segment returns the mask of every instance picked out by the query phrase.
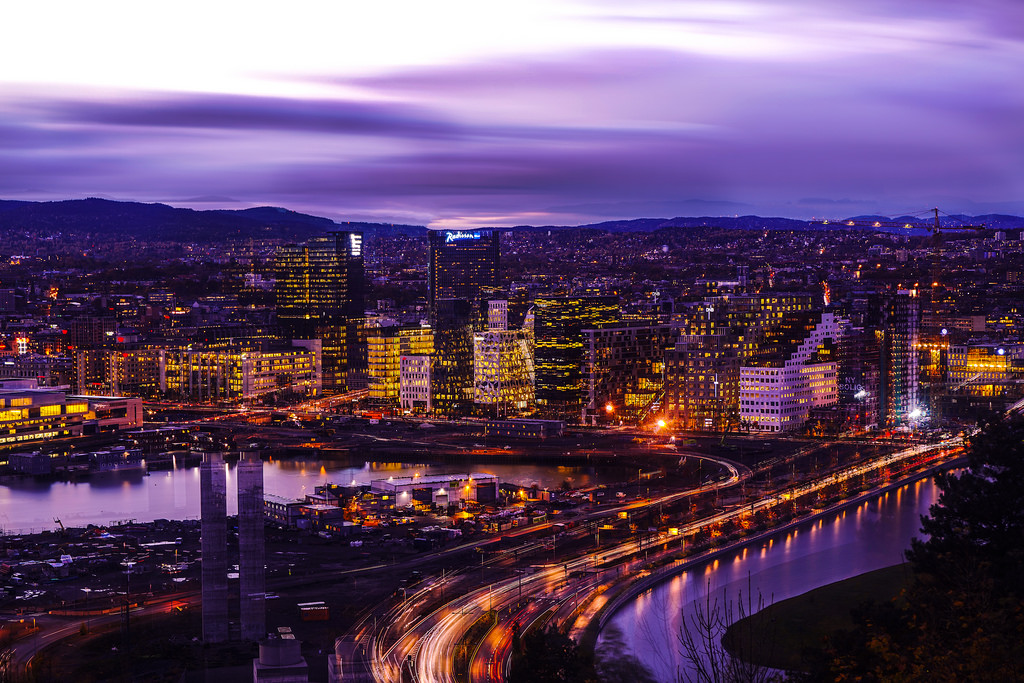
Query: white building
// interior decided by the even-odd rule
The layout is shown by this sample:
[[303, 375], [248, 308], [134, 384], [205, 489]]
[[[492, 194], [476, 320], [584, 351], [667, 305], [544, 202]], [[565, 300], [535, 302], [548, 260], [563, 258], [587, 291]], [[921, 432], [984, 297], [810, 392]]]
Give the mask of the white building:
[[802, 339], [784, 339], [778, 342], [778, 352], [763, 359], [755, 365], [740, 366], [740, 419], [759, 431], [780, 432], [797, 430], [803, 427], [812, 409], [832, 405], [838, 401], [837, 377], [839, 364], [825, 352], [830, 342], [834, 343], [840, 333], [832, 313], [824, 313], [803, 328]]
[[431, 410], [431, 384], [430, 355], [404, 355], [400, 357], [399, 380], [399, 397], [400, 407], [403, 413], [416, 413], [429, 414]]

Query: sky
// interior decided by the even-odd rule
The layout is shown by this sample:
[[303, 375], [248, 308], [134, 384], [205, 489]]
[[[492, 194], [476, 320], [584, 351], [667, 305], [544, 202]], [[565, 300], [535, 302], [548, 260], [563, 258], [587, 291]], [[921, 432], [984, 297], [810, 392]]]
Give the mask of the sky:
[[0, 55], [0, 199], [56, 200], [94, 196], [205, 209], [273, 205], [338, 219], [452, 226], [577, 224], [622, 218], [760, 214], [800, 218], [915, 214], [936, 205], [947, 213], [1024, 213], [1024, 4], [1017, 0], [732, 0], [691, 2], [671, 0], [418, 0], [247, 2], [233, 0], [144, 3], [137, 0], [54, 0], [5, 6]]

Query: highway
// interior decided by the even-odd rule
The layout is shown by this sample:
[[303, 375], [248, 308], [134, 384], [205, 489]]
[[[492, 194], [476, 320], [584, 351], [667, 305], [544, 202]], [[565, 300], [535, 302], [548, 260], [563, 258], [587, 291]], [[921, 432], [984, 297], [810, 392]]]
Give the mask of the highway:
[[[964, 440], [958, 437], [935, 445], [918, 445], [835, 471], [825, 476], [785, 488], [750, 503], [735, 506], [681, 527], [678, 537], [646, 532], [619, 543], [552, 564], [534, 566], [531, 572], [502, 577], [483, 587], [478, 587], [435, 608], [428, 614], [416, 615], [416, 606], [426, 599], [426, 594], [413, 596], [397, 616], [399, 637], [389, 627], [372, 636], [373, 674], [377, 681], [396, 681], [402, 668], [406, 668], [406, 679], [422, 683], [454, 683], [453, 659], [457, 644], [477, 619], [488, 610], [496, 610], [496, 624], [488, 631], [471, 661], [470, 672], [473, 683], [505, 680], [514, 629], [523, 632], [539, 619], [571, 626], [578, 618], [579, 607], [623, 576], [640, 572], [647, 561], [674, 555], [682, 544], [673, 547], [673, 541], [707, 526], [716, 525], [867, 474], [880, 468], [960, 449]], [[689, 495], [734, 486], [749, 477], [751, 471], [723, 462], [730, 472], [728, 478], [693, 489], [648, 500], [641, 500], [586, 516], [588, 522], [614, 513], [673, 502]], [[587, 532], [579, 527], [563, 534]]]

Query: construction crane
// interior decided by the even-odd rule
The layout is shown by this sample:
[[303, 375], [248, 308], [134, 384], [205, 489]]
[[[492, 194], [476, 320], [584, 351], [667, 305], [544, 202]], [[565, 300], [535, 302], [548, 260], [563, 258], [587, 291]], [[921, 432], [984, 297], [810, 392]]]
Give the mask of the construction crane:
[[958, 231], [983, 231], [988, 229], [985, 224], [975, 225], [941, 226], [940, 211], [937, 207], [927, 211], [934, 214], [934, 220], [930, 222], [917, 221], [913, 222], [883, 221], [860, 220], [856, 219], [837, 220], [825, 219], [808, 221], [813, 224], [828, 225], [837, 225], [849, 227], [862, 227], [912, 229], [925, 229], [934, 236], [938, 236], [945, 232]]

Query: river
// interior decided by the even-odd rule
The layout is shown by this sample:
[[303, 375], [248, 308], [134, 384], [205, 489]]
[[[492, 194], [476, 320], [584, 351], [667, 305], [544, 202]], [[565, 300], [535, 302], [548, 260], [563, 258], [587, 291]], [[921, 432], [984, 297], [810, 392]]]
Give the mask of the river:
[[[198, 519], [200, 511], [199, 467], [145, 473], [140, 472], [98, 473], [78, 482], [49, 482], [23, 478], [9, 480], [0, 485], [0, 529], [5, 533], [27, 533], [56, 528], [56, 518], [66, 526], [101, 525], [128, 519], [142, 522], [157, 519]], [[300, 498], [322, 483], [367, 484], [372, 480], [396, 476], [478, 472], [496, 475], [500, 482], [525, 486], [557, 487], [567, 479], [575, 487], [625, 480], [633, 470], [617, 471], [613, 468], [570, 467], [512, 464], [476, 464], [466, 463], [435, 465], [369, 462], [356, 466], [329, 461], [286, 460], [264, 462], [264, 492], [290, 498]], [[234, 467], [228, 467], [228, 512], [233, 515], [236, 510]]]
[[645, 665], [660, 683], [686, 679], [677, 673], [685, 670], [679, 635], [684, 617], [688, 624], [698, 602], [703, 605], [709, 589], [712, 601], [735, 601], [741, 596], [745, 605], [749, 584], [755, 603], [759, 593], [766, 604], [781, 601], [827, 584], [900, 562], [913, 537], [919, 535], [920, 518], [937, 499], [938, 491], [932, 478], [907, 485], [853, 507], [801, 525], [768, 541], [747, 547], [692, 568], [644, 593], [617, 613], [607, 625], [598, 646], [610, 639], [610, 628], [616, 631], [615, 637]]

